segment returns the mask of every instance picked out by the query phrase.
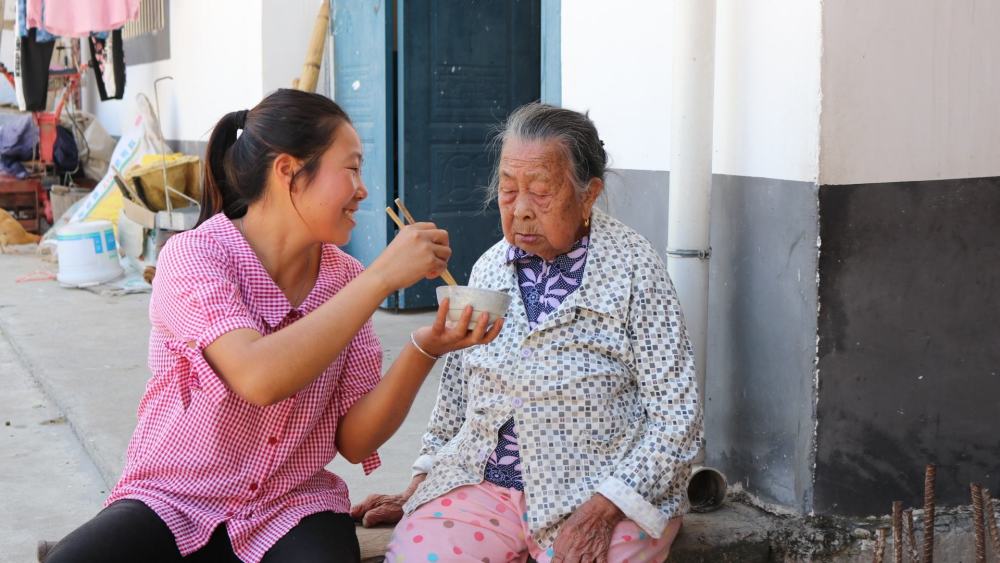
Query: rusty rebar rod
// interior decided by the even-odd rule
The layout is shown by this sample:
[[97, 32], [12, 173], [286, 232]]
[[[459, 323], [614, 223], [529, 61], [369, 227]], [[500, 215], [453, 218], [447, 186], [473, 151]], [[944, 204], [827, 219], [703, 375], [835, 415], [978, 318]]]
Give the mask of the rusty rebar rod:
[[873, 563], [883, 563], [886, 545], [887, 532], [887, 528], [879, 528], [877, 531]]
[[903, 563], [903, 547], [902, 524], [902, 501], [894, 501], [892, 504], [892, 531], [893, 543], [894, 563]]
[[923, 563], [932, 563], [934, 546], [935, 482], [936, 470], [934, 464], [927, 464], [925, 472], [924, 497], [924, 519], [923, 526], [924, 530], [923, 543]]
[[986, 523], [990, 533], [994, 555], [995, 557], [1000, 558], [1000, 532], [998, 529], [993, 500], [988, 489], [983, 489], [982, 493], [985, 509]]
[[983, 507], [982, 486], [977, 483], [972, 483], [970, 486], [973, 508], [973, 515], [975, 538], [975, 559], [976, 563], [986, 563], [986, 556], [985, 533]]
[[909, 545], [909, 557], [910, 563], [920, 563], [920, 559], [918, 546], [916, 542], [913, 514], [913, 508], [909, 508], [903, 511], [904, 521], [904, 529], [907, 541]]

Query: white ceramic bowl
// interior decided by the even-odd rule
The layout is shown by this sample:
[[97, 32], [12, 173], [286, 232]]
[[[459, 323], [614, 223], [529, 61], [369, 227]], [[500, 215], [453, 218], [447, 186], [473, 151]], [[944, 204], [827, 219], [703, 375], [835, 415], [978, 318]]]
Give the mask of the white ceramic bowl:
[[482, 312], [489, 313], [489, 324], [491, 325], [506, 314], [511, 298], [507, 293], [492, 290], [462, 286], [455, 286], [443, 285], [436, 288], [436, 294], [439, 305], [446, 298], [450, 299], [447, 317], [449, 321], [455, 322], [459, 321], [467, 305], [473, 305], [473, 315], [468, 330], [473, 330]]

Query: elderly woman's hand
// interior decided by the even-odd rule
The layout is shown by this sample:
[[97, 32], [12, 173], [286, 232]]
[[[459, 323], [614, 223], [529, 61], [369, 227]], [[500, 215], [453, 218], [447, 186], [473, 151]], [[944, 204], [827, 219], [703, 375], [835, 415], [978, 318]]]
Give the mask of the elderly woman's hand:
[[414, 492], [419, 484], [426, 478], [426, 474], [415, 475], [410, 484], [404, 492], [395, 495], [379, 494], [371, 494], [362, 502], [352, 507], [350, 513], [353, 519], [361, 522], [362, 526], [367, 528], [383, 524], [394, 524], [400, 521], [403, 515], [403, 506]]
[[625, 517], [619, 508], [608, 499], [596, 493], [592, 498], [579, 507], [567, 520], [562, 527], [553, 547], [554, 552], [552, 563], [589, 563], [606, 561], [614, 529]]

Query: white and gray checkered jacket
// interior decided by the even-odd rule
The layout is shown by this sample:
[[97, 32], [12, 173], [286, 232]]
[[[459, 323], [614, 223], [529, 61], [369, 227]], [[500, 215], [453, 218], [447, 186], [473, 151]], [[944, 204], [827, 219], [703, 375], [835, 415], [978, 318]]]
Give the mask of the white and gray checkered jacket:
[[501, 334], [493, 343], [448, 355], [438, 395], [414, 470], [429, 474], [405, 506], [406, 513], [460, 486], [482, 482], [487, 459], [496, 446], [498, 429], [513, 415], [518, 433], [529, 530], [542, 548], [552, 545], [565, 518], [596, 493], [604, 495], [650, 535], [659, 538], [669, 519], [687, 512], [686, 483], [702, 437], [702, 408], [697, 398], [693, 352], [686, 335], [678, 300], [663, 263], [646, 239], [610, 216], [595, 210], [583, 283], [536, 330], [529, 329], [514, 266], [505, 262], [507, 243], [502, 240], [482, 255], [473, 268], [469, 285], [507, 292], [513, 297]]

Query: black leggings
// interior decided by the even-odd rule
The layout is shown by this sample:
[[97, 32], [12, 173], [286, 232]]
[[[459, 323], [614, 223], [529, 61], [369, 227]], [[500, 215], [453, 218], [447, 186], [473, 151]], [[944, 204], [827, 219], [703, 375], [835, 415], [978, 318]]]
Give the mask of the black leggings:
[[[127, 499], [115, 502], [64, 538], [53, 548], [45, 559], [45, 563], [138, 562], [160, 563], [177, 562], [240, 562], [234, 553], [224, 524], [217, 527], [206, 545], [196, 552], [184, 557], [180, 555], [173, 534], [155, 512], [140, 501]], [[353, 563], [360, 561], [360, 552], [354, 523], [348, 515], [322, 511], [304, 518], [274, 545], [264, 556], [262, 563], [294, 562]]]

